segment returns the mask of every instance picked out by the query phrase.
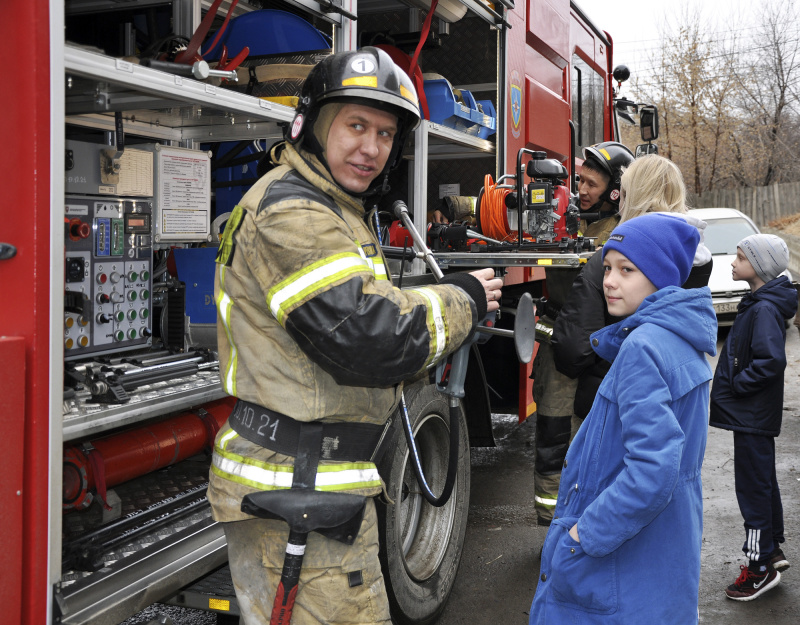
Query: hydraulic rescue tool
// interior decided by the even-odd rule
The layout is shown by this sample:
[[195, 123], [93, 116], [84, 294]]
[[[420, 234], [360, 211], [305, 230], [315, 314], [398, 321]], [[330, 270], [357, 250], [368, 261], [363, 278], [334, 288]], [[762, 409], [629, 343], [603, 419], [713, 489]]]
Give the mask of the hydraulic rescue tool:
[[[432, 506], [441, 507], [449, 500], [455, 480], [458, 462], [459, 419], [460, 401], [465, 395], [464, 386], [470, 351], [473, 344], [489, 340], [487, 334], [496, 334], [514, 339], [517, 356], [520, 362], [527, 363], [532, 357], [535, 340], [535, 308], [530, 293], [524, 293], [520, 299], [516, 312], [515, 330], [508, 330], [494, 327], [495, 313], [491, 311], [479, 325], [471, 338], [458, 349], [437, 364], [435, 376], [437, 390], [449, 397], [450, 425], [448, 466], [444, 487], [438, 497], [432, 491], [425, 476], [404, 397], [401, 395], [401, 416], [414, 472], [422, 489], [422, 495]], [[443, 273], [434, 256], [415, 227], [404, 202], [397, 200], [393, 205], [393, 211], [396, 217], [401, 220], [413, 239], [417, 252], [426, 263], [438, 282], [443, 278]]]

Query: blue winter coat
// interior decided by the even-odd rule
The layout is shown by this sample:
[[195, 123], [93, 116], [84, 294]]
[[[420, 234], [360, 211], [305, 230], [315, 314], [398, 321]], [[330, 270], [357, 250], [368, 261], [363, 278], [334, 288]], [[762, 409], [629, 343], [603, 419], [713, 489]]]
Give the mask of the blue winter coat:
[[784, 372], [786, 365], [785, 344], [786, 332], [784, 320], [790, 318], [796, 313], [798, 305], [798, 293], [785, 276], [779, 276], [752, 293], [745, 295], [739, 305], [736, 318], [723, 347], [715, 373], [711, 394], [710, 424], [720, 428], [775, 437], [780, 434], [784, 392]]
[[[715, 354], [717, 324], [708, 287], [688, 290], [668, 286], [645, 299], [632, 316], [592, 334], [591, 340], [597, 354], [614, 363], [600, 387], [592, 408], [570, 447], [564, 465], [554, 518], [543, 547], [540, 576], [530, 615], [530, 625], [561, 625], [576, 623], [684, 625], [697, 622], [702, 526], [702, 496], [701, 469], [707, 435], [708, 389], [712, 371], [703, 353]], [[580, 544], [567, 534], [577, 521]]]

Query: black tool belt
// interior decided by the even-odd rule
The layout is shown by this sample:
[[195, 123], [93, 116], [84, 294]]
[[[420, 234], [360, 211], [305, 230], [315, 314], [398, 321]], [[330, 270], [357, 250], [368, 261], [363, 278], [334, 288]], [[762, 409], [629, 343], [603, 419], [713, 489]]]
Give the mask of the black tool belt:
[[286, 455], [296, 457], [301, 454], [300, 446], [304, 436], [304, 430], [322, 428], [322, 438], [320, 452], [320, 460], [335, 461], [371, 461], [377, 463], [390, 442], [388, 433], [391, 423], [391, 418], [384, 426], [361, 423], [339, 423], [303, 422], [256, 404], [239, 399], [229, 419], [230, 427], [244, 438], [265, 448]]

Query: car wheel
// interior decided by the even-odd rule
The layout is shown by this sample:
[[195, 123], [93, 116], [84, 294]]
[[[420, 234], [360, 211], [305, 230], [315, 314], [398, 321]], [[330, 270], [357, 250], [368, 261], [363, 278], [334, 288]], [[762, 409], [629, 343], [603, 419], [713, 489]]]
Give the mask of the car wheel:
[[[442, 612], [453, 586], [461, 557], [467, 522], [470, 488], [470, 461], [469, 438], [463, 410], [459, 410], [460, 436], [458, 470], [451, 497], [446, 504], [438, 508], [431, 506], [423, 497], [409, 457], [407, 442], [401, 428], [395, 444], [382, 459], [380, 469], [387, 483], [387, 491], [393, 503], [377, 506], [381, 539], [381, 561], [393, 618], [396, 623], [419, 625], [433, 622]], [[427, 481], [436, 496], [442, 491], [446, 476], [449, 450], [449, 400], [431, 385], [418, 385], [406, 390], [405, 396], [414, 435]], [[400, 426], [399, 418], [394, 422]]]

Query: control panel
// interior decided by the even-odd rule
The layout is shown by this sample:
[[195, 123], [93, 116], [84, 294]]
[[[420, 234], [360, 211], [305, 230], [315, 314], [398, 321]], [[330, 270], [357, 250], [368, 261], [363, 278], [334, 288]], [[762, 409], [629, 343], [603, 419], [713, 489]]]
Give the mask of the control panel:
[[64, 337], [65, 359], [69, 360], [142, 347], [151, 343], [152, 327], [152, 233], [153, 201], [147, 198], [106, 198], [67, 195], [65, 203], [65, 302]]

